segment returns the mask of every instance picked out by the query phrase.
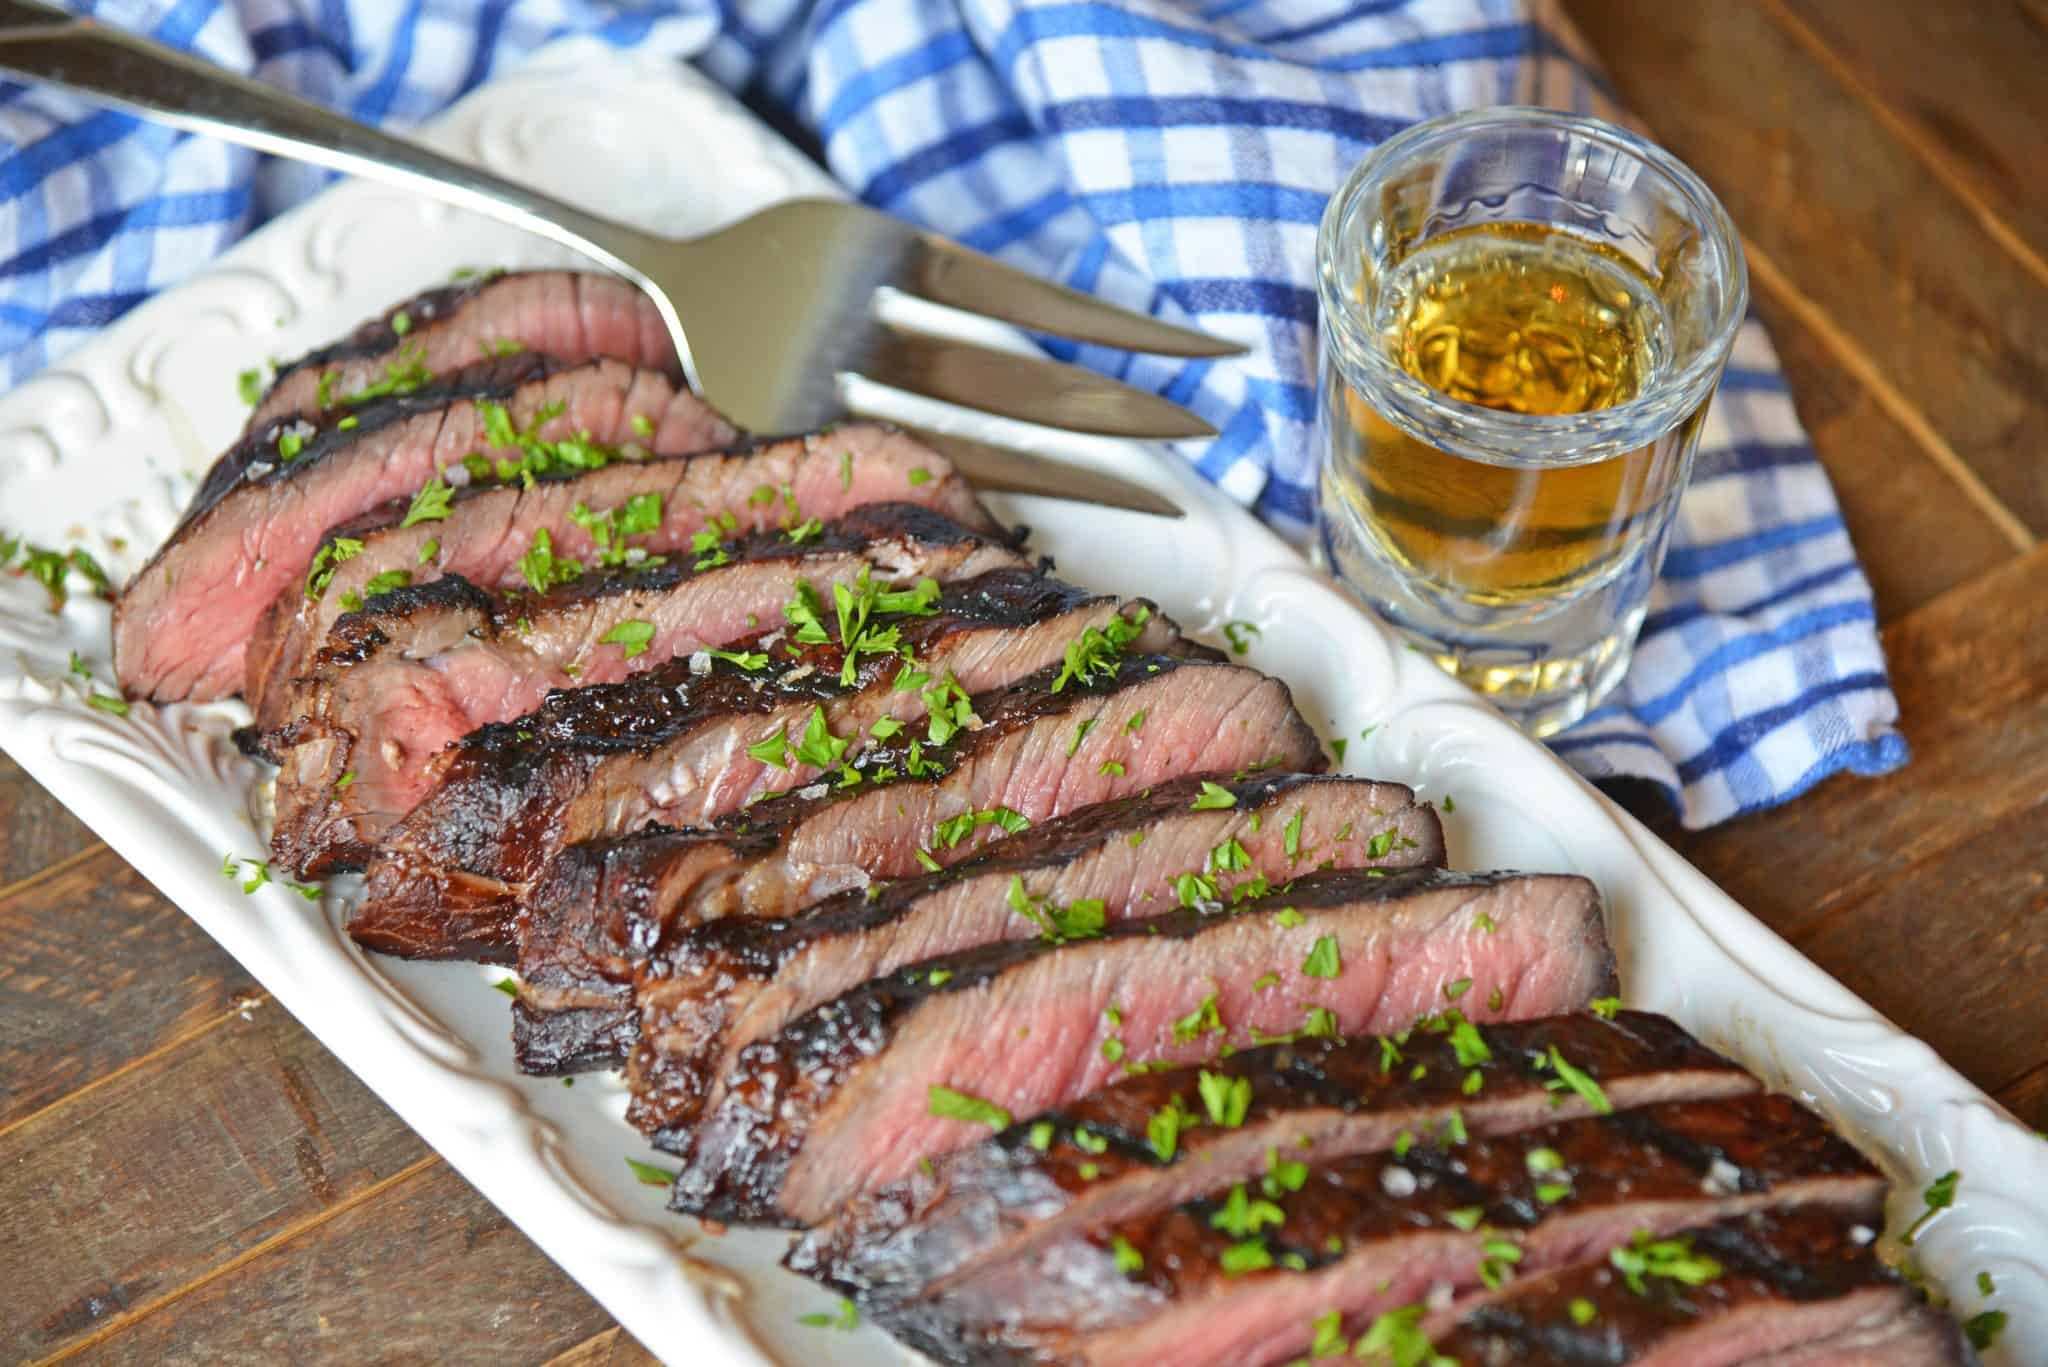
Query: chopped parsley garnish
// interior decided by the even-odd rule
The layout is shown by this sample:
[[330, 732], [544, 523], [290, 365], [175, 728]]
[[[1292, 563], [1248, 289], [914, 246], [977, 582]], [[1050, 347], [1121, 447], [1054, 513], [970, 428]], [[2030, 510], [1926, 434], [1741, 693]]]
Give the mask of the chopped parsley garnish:
[[1097, 768], [1096, 772], [1098, 776], [1122, 777], [1126, 775], [1126, 766], [1120, 761], [1112, 759], [1103, 761]]
[[834, 735], [829, 728], [821, 705], [815, 703], [801, 741], [792, 748], [794, 760], [819, 769], [830, 769], [839, 764], [852, 740]]
[[751, 758], [774, 767], [787, 769], [789, 765], [786, 722], [779, 725], [769, 737], [746, 747], [746, 752]]
[[955, 976], [953, 970], [938, 969], [930, 971], [927, 975], [926, 980], [928, 986], [935, 989], [941, 987]]
[[1008, 887], [1007, 903], [1016, 914], [1038, 927], [1043, 938], [1055, 944], [1101, 936], [1105, 924], [1106, 904], [1099, 898], [1079, 899], [1065, 907], [1029, 893], [1021, 875], [1013, 875]]
[[1336, 763], [1341, 766], [1344, 762], [1348, 745], [1348, 739], [1341, 737], [1330, 740], [1330, 747]]
[[1270, 1201], [1251, 1197], [1244, 1184], [1240, 1183], [1232, 1187], [1226, 1201], [1210, 1215], [1209, 1225], [1236, 1239], [1244, 1239], [1257, 1234], [1267, 1226], [1278, 1226], [1284, 1223], [1285, 1213]]
[[413, 322], [409, 313], [401, 309], [391, 315], [390, 324], [393, 334], [402, 337], [412, 330]]
[[1219, 1266], [1227, 1277], [1271, 1268], [1274, 1260], [1261, 1239], [1250, 1239], [1227, 1247], [1219, 1257]]
[[87, 697], [87, 702], [90, 707], [120, 717], [127, 717], [131, 709], [130, 704], [124, 699], [116, 695], [95, 691]]
[[493, 989], [508, 997], [517, 999], [519, 993], [517, 979], [508, 976], [497, 979], [491, 984]]
[[1067, 756], [1071, 758], [1076, 754], [1083, 740], [1096, 724], [1096, 719], [1091, 718], [1078, 723], [1066, 751]]
[[1524, 1253], [1518, 1245], [1504, 1238], [1490, 1237], [1481, 1242], [1482, 1257], [1479, 1266], [1479, 1275], [1483, 1284], [1490, 1289], [1497, 1289], [1506, 1282], [1512, 1267], [1521, 1262]]
[[1331, 1009], [1321, 1006], [1309, 1008], [1300, 1034], [1302, 1038], [1339, 1038], [1337, 1017]]
[[[354, 406], [379, 398], [410, 394], [432, 381], [434, 374], [423, 365], [425, 350], [423, 345], [400, 347], [388, 366], [382, 379], [343, 397], [341, 402]], [[479, 401], [477, 407], [482, 409], [484, 401]]]
[[1591, 1323], [1597, 1316], [1597, 1309], [1590, 1300], [1580, 1297], [1571, 1299], [1567, 1308], [1569, 1316], [1574, 1324], [1581, 1327]]
[[1316, 1359], [1340, 1356], [1349, 1351], [1350, 1343], [1341, 1333], [1342, 1321], [1342, 1311], [1332, 1309], [1310, 1321], [1314, 1337], [1309, 1349], [1310, 1359]]
[[382, 571], [370, 579], [363, 585], [362, 594], [365, 599], [388, 593], [409, 585], [412, 579], [410, 571], [399, 569]]
[[1305, 807], [1297, 807], [1283, 827], [1283, 841], [1285, 854], [1291, 861], [1299, 859], [1301, 849], [1300, 842], [1305, 812]]
[[[710, 658], [726, 662], [745, 672], [758, 672], [769, 665], [769, 657], [764, 652], [737, 652], [714, 649], [704, 651]], [[886, 734], [881, 729], [882, 723], [878, 722], [874, 732], [878, 737]]]
[[907, 474], [907, 481], [913, 487], [922, 485], [932, 480], [932, 473], [926, 468], [921, 466], [911, 467]]
[[1592, 999], [1589, 1005], [1594, 1014], [1602, 1019], [1611, 1020], [1615, 1018], [1622, 1005], [1620, 997], [1611, 996]]
[[1302, 965], [1301, 972], [1308, 977], [1330, 979], [1338, 977], [1342, 971], [1338, 942], [1334, 936], [1324, 935], [1318, 937]]
[[1209, 1122], [1224, 1128], [1236, 1128], [1242, 1124], [1248, 1109], [1252, 1088], [1249, 1078], [1231, 1076], [1202, 1070], [1198, 1075], [1198, 1088]]
[[1469, 991], [1472, 985], [1470, 978], [1461, 978], [1444, 984], [1441, 990], [1446, 998], [1454, 1001], [1459, 999]]
[[259, 367], [240, 371], [237, 378], [238, 393], [243, 403], [253, 407], [260, 401], [264, 387], [262, 371]]
[[438, 538], [430, 538], [421, 545], [415, 562], [420, 565], [425, 565], [435, 560], [438, 556], [441, 548]]
[[1128, 1276], [1144, 1270], [1144, 1258], [1122, 1235], [1112, 1236], [1111, 1249], [1117, 1271]]
[[[671, 1186], [679, 1175], [677, 1171], [627, 1157], [624, 1161], [637, 1180], [644, 1184], [654, 1186]], [[501, 980], [500, 987], [511, 980]], [[516, 995], [516, 990], [510, 995]]]
[[1135, 734], [1141, 730], [1147, 718], [1147, 709], [1140, 708], [1127, 719], [1124, 729], [1126, 733]]
[[1456, 1228], [1465, 1232], [1470, 1232], [1476, 1229], [1484, 1217], [1484, 1208], [1477, 1205], [1450, 1210], [1446, 1214], [1445, 1219]]
[[1384, 1312], [1376, 1317], [1357, 1341], [1354, 1351], [1358, 1357], [1371, 1361], [1385, 1360], [1402, 1367], [1459, 1367], [1458, 1360], [1435, 1352], [1433, 1344], [1419, 1326], [1426, 1308], [1419, 1303]]
[[1262, 634], [1260, 629], [1256, 624], [1242, 621], [1228, 621], [1223, 624], [1222, 629], [1234, 655], [1242, 656], [1247, 653], [1254, 638]]
[[1901, 1243], [1907, 1246], [1913, 1245], [1922, 1229], [1940, 1211], [1953, 1206], [1960, 1178], [1959, 1171], [1951, 1170], [1935, 1179], [1923, 1192], [1926, 1208], [1901, 1235]]
[[1525, 1165], [1528, 1172], [1533, 1175], [1541, 1175], [1561, 1170], [1563, 1166], [1562, 1156], [1554, 1148], [1538, 1147], [1525, 1154]]
[[1236, 806], [1238, 800], [1235, 794], [1212, 781], [1204, 780], [1201, 784], [1200, 792], [1191, 804], [1192, 810], [1211, 810], [1232, 808]]
[[1191, 871], [1177, 876], [1171, 883], [1179, 905], [1189, 910], [1218, 900], [1219, 892], [1215, 879]]
[[621, 646], [625, 658], [631, 659], [647, 652], [656, 634], [656, 629], [652, 621], [628, 619], [620, 622], [598, 640], [600, 644], [615, 644]]
[[986, 825], [998, 825], [1006, 834], [1015, 834], [1028, 828], [1031, 824], [1028, 819], [1008, 807], [999, 806], [990, 809], [969, 811], [936, 823], [933, 829], [933, 847], [955, 848], [978, 827]]
[[1972, 1347], [1981, 1351], [1991, 1348], [2007, 1326], [2008, 1314], [2002, 1310], [1987, 1310], [1964, 1322], [1963, 1329]]
[[851, 1300], [842, 1298], [833, 1312], [811, 1312], [799, 1317], [798, 1322], [808, 1327], [825, 1328], [846, 1332], [856, 1330], [860, 1324], [860, 1315], [857, 1307]]
[[653, 421], [646, 414], [633, 414], [629, 420], [631, 429], [638, 436], [644, 438], [651, 438], [655, 433], [655, 427]]
[[555, 556], [552, 537], [545, 527], [535, 530], [531, 546], [518, 562], [522, 576], [535, 593], [545, 593], [555, 586], [569, 582], [581, 576], [584, 568], [576, 560]]
[[1308, 1176], [1308, 1166], [1304, 1162], [1280, 1159], [1277, 1147], [1270, 1147], [1267, 1151], [1267, 1174], [1262, 1180], [1262, 1188], [1268, 1196], [1277, 1197], [1283, 1192], [1299, 1192], [1305, 1184]]
[[1205, 867], [1208, 872], [1238, 872], [1250, 867], [1249, 855], [1240, 842], [1233, 837], [1210, 850]]
[[1305, 923], [1305, 917], [1295, 908], [1290, 906], [1281, 908], [1274, 914], [1275, 924], [1285, 928], [1292, 928], [1297, 927]]
[[306, 596], [310, 599], [318, 599], [330, 584], [339, 565], [353, 559], [362, 552], [364, 544], [360, 539], [342, 537], [330, 540], [321, 546], [310, 565], [306, 585]]
[[1008, 1129], [1013, 1120], [1008, 1111], [990, 1102], [939, 1084], [932, 1084], [928, 1092], [929, 1113], [933, 1116], [984, 1125], [996, 1130]]
[[1165, 1106], [1154, 1112], [1148, 1120], [1147, 1136], [1149, 1146], [1160, 1162], [1171, 1162], [1177, 1150], [1179, 1136], [1194, 1120], [1177, 1094]]
[[1572, 1065], [1561, 1054], [1553, 1044], [1548, 1050], [1547, 1061], [1563, 1085], [1578, 1095], [1596, 1115], [1610, 1115], [1614, 1108], [1596, 1081], [1588, 1074]]
[[1630, 1290], [1640, 1296], [1649, 1295], [1646, 1278], [1655, 1277], [1676, 1281], [1686, 1286], [1697, 1287], [1718, 1278], [1723, 1272], [1722, 1265], [1713, 1258], [1693, 1252], [1691, 1238], [1683, 1236], [1653, 1241], [1648, 1230], [1637, 1230], [1628, 1246], [1610, 1251], [1609, 1262], [1619, 1272]]
[[1026, 1138], [1034, 1149], [1042, 1153], [1049, 1150], [1056, 1130], [1055, 1122], [1047, 1121], [1039, 1121], [1032, 1125]]
[[1112, 677], [1120, 663], [1124, 649], [1138, 638], [1151, 614], [1149, 607], [1139, 604], [1130, 616], [1116, 615], [1103, 627], [1089, 627], [1067, 646], [1062, 669], [1051, 685], [1051, 692], [1060, 693], [1071, 682], [1086, 683], [1094, 679]]
[[1194, 1010], [1174, 1022], [1172, 1026], [1172, 1038], [1180, 1043], [1190, 1042], [1204, 1034], [1223, 1033], [1225, 1029], [1218, 1008], [1217, 994], [1212, 991], [1204, 997]]

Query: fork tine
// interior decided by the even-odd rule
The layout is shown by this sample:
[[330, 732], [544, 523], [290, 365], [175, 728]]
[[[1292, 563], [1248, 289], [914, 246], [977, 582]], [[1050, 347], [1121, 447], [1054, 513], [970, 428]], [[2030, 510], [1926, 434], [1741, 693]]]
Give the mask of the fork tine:
[[1138, 314], [1033, 275], [935, 235], [920, 233], [894, 284], [907, 293], [944, 305], [996, 318], [1032, 331], [1144, 353], [1197, 358], [1229, 357], [1244, 354], [1246, 347]]
[[873, 343], [855, 367], [860, 375], [881, 384], [1014, 419], [1091, 434], [1133, 438], [1172, 439], [1215, 436], [1216, 430], [1190, 411], [1164, 398], [1080, 368], [884, 326], [875, 331]]
[[947, 458], [978, 490], [1014, 493], [1066, 499], [1176, 519], [1186, 516], [1184, 508], [1143, 485], [1112, 475], [1032, 453], [900, 422], [903, 429]]

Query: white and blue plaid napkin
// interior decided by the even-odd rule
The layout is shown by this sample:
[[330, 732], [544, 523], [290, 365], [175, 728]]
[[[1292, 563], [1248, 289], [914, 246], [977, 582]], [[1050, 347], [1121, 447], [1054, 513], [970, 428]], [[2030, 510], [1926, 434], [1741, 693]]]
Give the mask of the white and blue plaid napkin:
[[[550, 39], [575, 33], [685, 58], [816, 135], [835, 174], [871, 203], [1085, 290], [1260, 343], [1245, 362], [1190, 363], [1068, 347], [1061, 354], [1160, 391], [1204, 414], [1223, 434], [1197, 460], [1203, 473], [1291, 535], [1313, 518], [1314, 235], [1326, 197], [1373, 144], [1412, 120], [1475, 105], [1515, 101], [1616, 116], [1602, 79], [1548, 0], [789, 0], [105, 0], [98, 15], [372, 121], [407, 127]], [[1866, 584], [1826, 477], [1807, 445], [1766, 335], [1752, 320], [1738, 342], [1630, 676], [1616, 697], [1552, 745], [1589, 777], [1649, 779], [1695, 828], [1785, 801], [1836, 771], [1883, 772], [1906, 760]], [[154, 290], [179, 281], [319, 178], [42, 92], [0, 87], [0, 371], [17, 383]]]

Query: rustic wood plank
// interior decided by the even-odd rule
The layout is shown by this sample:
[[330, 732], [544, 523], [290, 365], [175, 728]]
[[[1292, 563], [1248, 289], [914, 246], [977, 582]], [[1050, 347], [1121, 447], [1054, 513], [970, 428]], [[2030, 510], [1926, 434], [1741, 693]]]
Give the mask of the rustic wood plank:
[[0, 1015], [9, 1025], [0, 1039], [0, 1132], [39, 1109], [218, 1019], [239, 1001], [259, 996], [257, 984], [226, 953], [110, 850], [103, 847], [0, 899]]
[[1880, 621], [1891, 622], [1954, 587], [1978, 577], [2016, 553], [1992, 521], [1931, 459], [1912, 437], [1840, 363], [1818, 336], [1773, 291], [1758, 285], [1753, 300], [1771, 332], [1803, 424], [1834, 485], [1846, 523], [1872, 586]]
[[2048, 1133], [2048, 1064], [2043, 1064], [2003, 1088], [1995, 1095], [2021, 1122], [2043, 1133]]
[[1978, 828], [1980, 833], [1915, 866], [1906, 877], [1885, 882], [1863, 901], [1834, 910], [1799, 936], [1797, 946], [1834, 973], [1852, 990], [1923, 1040], [1978, 1084], [1993, 1093], [2048, 1062], [2048, 876], [2039, 855], [2048, 848], [2048, 800]]
[[550, 1360], [545, 1367], [657, 1367], [658, 1360], [620, 1327], [614, 1326]]
[[0, 889], [4, 889], [96, 844], [94, 835], [8, 757], [0, 753]]
[[[611, 1322], [608, 1316], [452, 1170], [437, 1162], [286, 1243], [265, 1250], [92, 1347], [94, 1360], [118, 1363], [202, 1362], [213, 1363], [344, 1362], [426, 1362], [494, 1367], [539, 1362], [591, 1339]], [[581, 1359], [591, 1363], [652, 1361], [621, 1354]]]
[[1937, 458], [1952, 450], [2016, 518], [2015, 531], [2048, 532], [2048, 470], [2039, 459], [2038, 436], [2048, 412], [2048, 313], [2039, 281], [1987, 235], [1974, 213], [1759, 5], [1639, 5], [1627, 0], [1567, 0], [1567, 10], [1608, 64], [1621, 95], [1676, 153], [1707, 177], [1762, 257], [1833, 319], [1836, 344], [1860, 355], [1906, 410], [1925, 416]]
[[2018, 5], [1989, 3], [1871, 5], [1865, 0], [1779, 0], [1773, 10], [1805, 46], [1890, 119], [1924, 162], [1977, 208], [1995, 237], [2009, 232], [2008, 249], [2031, 259], [2038, 279], [2048, 277], [2048, 186], [2039, 174], [2039, 129], [2048, 126], [2048, 20]]
[[[1974, 835], [2048, 798], [2048, 596], [2039, 588], [2048, 574], [2048, 548], [2041, 548], [1974, 583], [1953, 591], [1886, 629], [1883, 639], [1913, 761], [1879, 780], [1841, 776], [1784, 808], [1699, 833], [1665, 832], [1668, 839], [1734, 896], [1795, 942], [1824, 915], [1872, 897], [1885, 881], [1899, 879]], [[2040, 852], [2015, 850], [2013, 859]]]
[[420, 1141], [296, 1023], [272, 1004], [222, 1024], [0, 1134], [0, 1244], [11, 1281], [0, 1310], [0, 1356], [20, 1362], [54, 1353], [428, 1156]]

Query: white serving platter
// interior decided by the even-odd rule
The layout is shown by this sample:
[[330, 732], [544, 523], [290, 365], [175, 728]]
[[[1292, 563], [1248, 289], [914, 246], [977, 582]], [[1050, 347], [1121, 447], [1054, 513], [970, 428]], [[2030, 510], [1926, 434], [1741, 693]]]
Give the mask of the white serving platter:
[[[1309, 719], [1349, 741], [1346, 770], [1404, 781], [1456, 810], [1445, 818], [1455, 866], [1572, 869], [1593, 878], [1606, 896], [1629, 1004], [1663, 1012], [1831, 1117], [1899, 1179], [1893, 1227], [1919, 1213], [1921, 1187], [1951, 1168], [1963, 1172], [1957, 1204], [1929, 1224], [1913, 1253], [1965, 1316], [1993, 1304], [2012, 1319], [1992, 1362], [2039, 1361], [2048, 1337], [2048, 1147], [1957, 1073], [1797, 953], [1568, 768], [1392, 638], [1280, 540], [1160, 449], [1049, 434], [859, 389], [863, 405], [1108, 469], [1171, 493], [1194, 510], [1180, 523], [1044, 500], [992, 498], [997, 512], [1035, 528], [1033, 542], [1073, 581], [1153, 597], [1190, 629], [1213, 640], [1226, 620], [1259, 626], [1248, 660], [1289, 682]], [[315, 906], [272, 884], [247, 897], [221, 874], [222, 855], [261, 853], [266, 785], [228, 740], [241, 705], [135, 707], [126, 719], [92, 709], [68, 665], [74, 650], [110, 681], [107, 604], [80, 592], [56, 615], [32, 581], [0, 575], [0, 745], [229, 951], [313, 1033], [655, 1354], [693, 1367], [829, 1359], [850, 1364], [901, 1363], [904, 1353], [873, 1329], [846, 1334], [799, 1324], [831, 1298], [775, 1267], [787, 1237], [741, 1231], [712, 1238], [663, 1211], [663, 1191], [635, 1182], [622, 1159], [659, 1160], [623, 1122], [624, 1092], [605, 1075], [568, 1088], [514, 1069], [498, 970], [366, 958], [339, 930], [343, 887]], [[118, 576], [140, 564], [168, 530], [210, 459], [241, 425], [237, 372], [309, 349], [460, 266], [562, 264], [568, 258], [512, 230], [364, 183], [344, 183], [250, 237], [202, 276], [139, 307], [52, 369], [0, 400], [0, 529], [45, 543], [84, 544]], [[791, 194], [840, 193], [818, 169], [688, 67], [572, 41], [461, 102], [431, 132], [440, 146], [620, 218], [683, 235], [706, 230]], [[1022, 346], [1001, 329], [896, 301], [890, 305], [980, 339]], [[1974, 1284], [1982, 1270], [1998, 1287], [1989, 1303]]]

